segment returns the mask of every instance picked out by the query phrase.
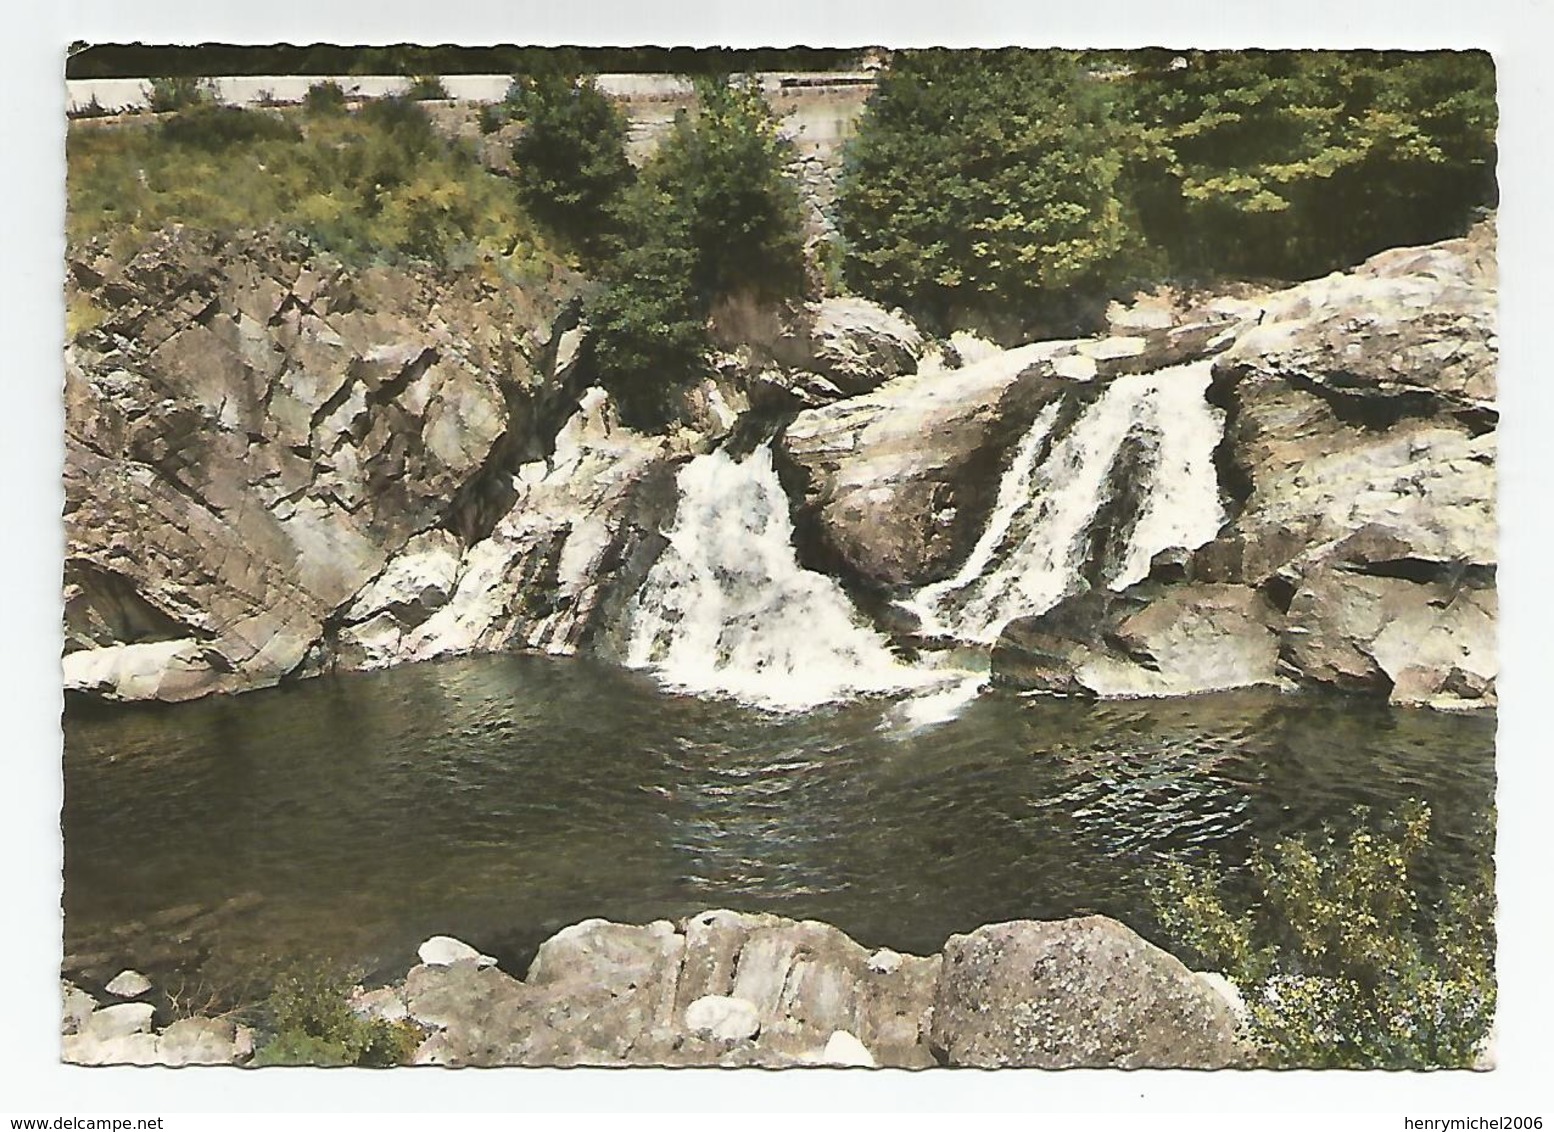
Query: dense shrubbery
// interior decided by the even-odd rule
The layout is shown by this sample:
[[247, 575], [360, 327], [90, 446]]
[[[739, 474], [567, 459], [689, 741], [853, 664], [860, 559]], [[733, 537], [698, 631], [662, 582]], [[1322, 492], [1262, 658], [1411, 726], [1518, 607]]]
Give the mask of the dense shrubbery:
[[850, 151], [839, 204], [851, 285], [940, 329], [971, 314], [1012, 320], [1016, 326], [1062, 323], [1090, 296], [1103, 297], [1121, 282], [1177, 275], [1299, 278], [1350, 265], [1385, 247], [1456, 235], [1495, 200], [1493, 63], [1485, 53], [1267, 52], [1125, 52], [1086, 58], [1063, 52], [937, 50], [899, 53], [870, 102]]
[[617, 230], [616, 207], [623, 192], [636, 178], [626, 155], [627, 122], [623, 113], [600, 91], [594, 81], [558, 72], [548, 72], [514, 81], [502, 108], [525, 127], [513, 147], [515, 175], [521, 198], [530, 215], [575, 247], [587, 264], [600, 259], [610, 248]]
[[1428, 841], [1430, 814], [1426, 806], [1414, 802], [1381, 831], [1367, 829], [1363, 819], [1343, 838], [1328, 830], [1319, 838], [1281, 840], [1271, 851], [1257, 850], [1250, 869], [1263, 894], [1255, 901], [1233, 901], [1215, 868], [1192, 870], [1178, 863], [1159, 877], [1154, 890], [1157, 915], [1176, 943], [1236, 982], [1248, 1006], [1248, 1035], [1277, 1066], [1398, 1069], [1471, 1066], [1489, 1032], [1495, 1010], [1493, 890], [1487, 872], [1475, 885], [1452, 888], [1438, 907], [1420, 908], [1413, 883]]
[[267, 1000], [255, 1012], [256, 1022], [267, 1037], [255, 1052], [255, 1065], [283, 1065], [387, 1067], [408, 1063], [424, 1036], [413, 1024], [365, 1018], [354, 1013], [347, 1002], [353, 982], [321, 964], [294, 967], [279, 976]]
[[154, 78], [142, 89], [149, 108], [154, 113], [164, 113], [217, 102], [217, 89], [213, 79], [188, 76]]
[[334, 91], [315, 85], [300, 119], [273, 111], [199, 105], [150, 126], [72, 131], [68, 139], [68, 233], [72, 243], [104, 235], [128, 253], [148, 234], [174, 221], [214, 231], [274, 228], [300, 237], [351, 262], [411, 257], [447, 265], [484, 257], [522, 271], [550, 263], [550, 253], [521, 208], [509, 182], [486, 171], [471, 154], [436, 134], [420, 105], [400, 98], [374, 101], [355, 114], [344, 114]]
[[1117, 96], [1118, 114], [1141, 139], [1130, 174], [1145, 234], [1184, 271], [1303, 277], [1351, 264], [1385, 247], [1433, 241], [1456, 233], [1496, 199], [1494, 70], [1484, 52], [1235, 52], [1133, 53], [1130, 75], [1109, 85]]
[[306, 112], [313, 115], [322, 114], [335, 114], [344, 113], [346, 106], [346, 94], [337, 82], [331, 80], [312, 84], [308, 87], [303, 100], [303, 107]]
[[846, 276], [853, 288], [888, 305], [901, 305], [927, 326], [943, 333], [973, 314], [1020, 322], [1042, 307], [1063, 306], [1074, 291], [1104, 290], [1126, 266], [1121, 259], [1133, 236], [1118, 183], [1122, 162], [1120, 130], [1108, 114], [1103, 91], [1068, 53], [1020, 50], [964, 51], [937, 50], [903, 53], [880, 81], [849, 151], [839, 203], [841, 229], [847, 244]]
[[672, 132], [611, 211], [619, 235], [611, 255], [600, 266], [605, 289], [589, 304], [590, 361], [599, 378], [615, 395], [624, 420], [641, 427], [654, 427], [673, 417], [676, 391], [701, 371], [708, 315], [717, 300], [738, 293], [774, 300], [796, 294], [804, 278], [798, 192], [784, 172], [787, 152], [770, 109], [754, 87], [711, 78], [697, 81], [698, 111], [678, 119]]

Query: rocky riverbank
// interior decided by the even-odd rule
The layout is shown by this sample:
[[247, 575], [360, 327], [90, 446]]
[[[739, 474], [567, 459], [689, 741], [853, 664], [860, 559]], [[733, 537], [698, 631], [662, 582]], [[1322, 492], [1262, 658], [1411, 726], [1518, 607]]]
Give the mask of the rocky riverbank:
[[[1238, 998], [1222, 977], [1195, 973], [1114, 920], [1098, 916], [1052, 922], [1014, 921], [951, 937], [938, 954], [922, 957], [866, 948], [828, 924], [719, 910], [640, 926], [591, 919], [563, 930], [542, 944], [522, 981], [460, 941], [438, 936], [421, 945], [419, 964], [393, 985], [355, 992], [350, 1005], [359, 1016], [413, 1025], [423, 1036], [412, 1063], [448, 1066], [654, 1065], [928, 1067], [937, 1066], [1076, 1068], [1219, 1068], [1249, 1065], [1252, 1055], [1237, 1036]], [[64, 1002], [63, 1059], [83, 1064], [248, 1064], [253, 1055], [255, 1034], [232, 1020], [192, 1017], [154, 1031], [148, 981], [127, 971], [109, 983], [106, 1005], [67, 983]]]

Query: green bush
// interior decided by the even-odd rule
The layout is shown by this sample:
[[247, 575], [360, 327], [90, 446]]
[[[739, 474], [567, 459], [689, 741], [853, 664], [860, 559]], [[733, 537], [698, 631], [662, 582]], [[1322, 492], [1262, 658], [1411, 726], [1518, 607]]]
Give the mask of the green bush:
[[267, 142], [297, 143], [301, 141], [301, 132], [279, 115], [217, 104], [196, 105], [160, 122], [157, 127], [164, 140], [175, 145], [193, 147], [213, 152], [231, 147]]
[[218, 101], [218, 92], [214, 80], [207, 78], [187, 76], [153, 78], [142, 90], [151, 111], [159, 113], [181, 110], [196, 106], [212, 104]]
[[310, 84], [303, 99], [303, 108], [309, 115], [339, 114], [344, 113], [346, 106], [346, 94], [338, 83], [332, 80]]
[[482, 103], [477, 112], [477, 124], [480, 131], [483, 135], [489, 135], [498, 131], [507, 124], [507, 118], [503, 108], [500, 104]]
[[447, 100], [451, 97], [441, 78], [435, 75], [418, 75], [413, 78], [407, 91], [405, 97], [413, 101]]
[[589, 363], [598, 380], [614, 394], [625, 422], [639, 428], [658, 428], [675, 418], [681, 390], [704, 373], [708, 316], [718, 300], [737, 293], [775, 301], [799, 294], [803, 281], [802, 231], [797, 191], [784, 170], [790, 153], [768, 106], [753, 85], [718, 79], [698, 80], [698, 112], [680, 115], [668, 137], [622, 197], [614, 213], [615, 236], [599, 265], [604, 288], [589, 302]]
[[1235, 900], [1217, 867], [1191, 869], [1177, 861], [1151, 884], [1157, 915], [1166, 932], [1201, 963], [1220, 970], [1238, 986], [1248, 1006], [1248, 1036], [1274, 1064], [1282, 1067], [1410, 1069], [1471, 1066], [1488, 1034], [1495, 1012], [1493, 893], [1487, 867], [1474, 884], [1449, 888], [1439, 905], [1421, 908], [1413, 884], [1429, 839], [1430, 812], [1415, 801], [1377, 831], [1367, 828], [1365, 811], [1357, 812], [1355, 828], [1342, 837], [1329, 828], [1321, 836], [1281, 840], [1271, 851], [1255, 850], [1249, 870], [1262, 893], [1254, 900]]
[[576, 249], [586, 263], [596, 263], [612, 251], [618, 235], [616, 210], [622, 193], [635, 181], [635, 173], [624, 152], [628, 129], [625, 115], [600, 91], [593, 79], [549, 71], [512, 81], [502, 111], [524, 126], [513, 146], [514, 175], [525, 209], [549, 230]]
[[846, 249], [845, 273], [851, 288], [888, 306], [899, 305], [929, 329], [942, 334], [980, 315], [1019, 329], [1034, 324], [1065, 333], [1078, 299], [1105, 294], [1134, 268], [1127, 258], [1139, 245], [1119, 184], [1125, 140], [1109, 115], [1104, 87], [1089, 78], [1071, 53], [1017, 49], [987, 51], [934, 49], [899, 53], [871, 96], [846, 155], [837, 206]]
[[386, 1067], [408, 1063], [424, 1036], [412, 1023], [363, 1018], [352, 1011], [347, 1001], [354, 981], [333, 971], [327, 964], [296, 965], [280, 975], [259, 1013], [259, 1024], [268, 1037], [255, 1052], [255, 1065], [290, 1065]]

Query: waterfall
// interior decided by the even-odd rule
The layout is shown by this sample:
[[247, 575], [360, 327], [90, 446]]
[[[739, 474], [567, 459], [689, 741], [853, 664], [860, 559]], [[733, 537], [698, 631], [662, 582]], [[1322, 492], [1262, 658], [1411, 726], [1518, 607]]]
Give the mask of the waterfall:
[[828, 576], [800, 568], [794, 554], [788, 501], [774, 470], [768, 444], [738, 463], [720, 451], [692, 459], [677, 475], [679, 502], [666, 547], [627, 609], [626, 664], [653, 670], [666, 684], [689, 691], [719, 693], [773, 709], [798, 710], [865, 692], [896, 690], [922, 684], [927, 676], [899, 662], [882, 638], [865, 624], [837, 583]]
[[[900, 604], [920, 617], [923, 634], [991, 644], [1010, 619], [1041, 613], [1096, 579], [1118, 591], [1146, 577], [1153, 555], [1172, 547], [1193, 549], [1214, 538], [1223, 519], [1212, 455], [1221, 435], [1222, 417], [1205, 399], [1211, 363], [1203, 361], [1116, 379], [1059, 440], [1051, 441], [1058, 406], [1046, 406], [1018, 446], [1003, 477], [986, 529], [956, 576], [924, 587]], [[1124, 464], [1130, 455], [1150, 465], [1146, 475]], [[1095, 542], [1104, 539], [1111, 545], [1098, 551]]]

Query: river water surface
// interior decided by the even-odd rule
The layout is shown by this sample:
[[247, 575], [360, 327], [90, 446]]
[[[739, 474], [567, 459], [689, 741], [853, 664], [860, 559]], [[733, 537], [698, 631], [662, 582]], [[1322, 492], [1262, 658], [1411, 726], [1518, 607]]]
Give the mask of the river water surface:
[[320, 678], [283, 688], [174, 706], [70, 706], [65, 719], [66, 970], [231, 971], [264, 962], [326, 957], [385, 972], [404, 971], [420, 939], [442, 932], [470, 940], [520, 973], [537, 943], [564, 925], [592, 916], [637, 922], [722, 906], [828, 920], [867, 944], [930, 953], [951, 933], [1001, 919], [1110, 913], [1157, 939], [1143, 884], [1150, 869], [1172, 856], [1243, 864], [1252, 840], [1314, 829], [1364, 803], [1383, 811], [1412, 796], [1433, 806], [1438, 844], [1430, 874], [1458, 876], [1491, 850], [1481, 832], [1492, 807], [1494, 722], [1348, 700], [1245, 692], [1173, 700], [1099, 703], [987, 693], [941, 726], [903, 731], [889, 700], [868, 700], [792, 715], [664, 692], [646, 675], [578, 659], [502, 655]]

